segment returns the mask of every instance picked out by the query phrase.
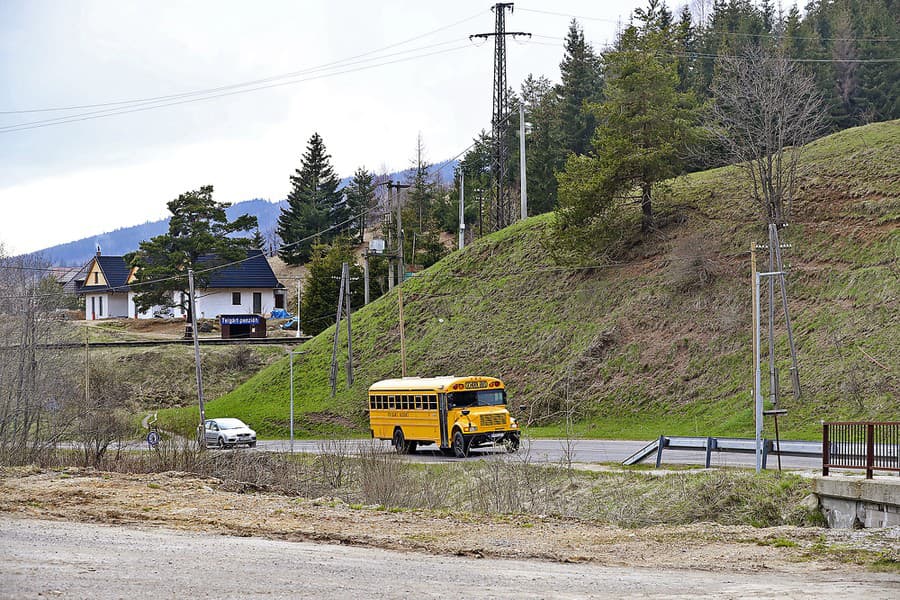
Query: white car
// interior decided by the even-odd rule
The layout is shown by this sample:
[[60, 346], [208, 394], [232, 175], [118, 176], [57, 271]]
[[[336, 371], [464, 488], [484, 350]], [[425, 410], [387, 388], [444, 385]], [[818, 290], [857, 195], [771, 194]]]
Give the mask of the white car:
[[246, 445], [251, 448], [256, 446], [257, 439], [256, 432], [239, 419], [233, 418], [218, 418], [205, 420], [205, 442], [207, 447], [214, 446], [222, 449], [242, 445]]

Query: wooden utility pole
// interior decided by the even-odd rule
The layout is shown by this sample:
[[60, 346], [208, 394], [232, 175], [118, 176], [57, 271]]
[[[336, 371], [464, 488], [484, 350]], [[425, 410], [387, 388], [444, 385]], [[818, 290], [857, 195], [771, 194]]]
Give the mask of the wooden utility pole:
[[402, 286], [398, 286], [399, 323], [400, 335], [401, 357], [401, 377], [406, 377], [407, 372], [406, 365], [405, 337], [403, 311], [403, 303]]
[[346, 366], [346, 375], [348, 387], [353, 385], [353, 366], [352, 343], [351, 310], [350, 276], [348, 263], [343, 263], [342, 268], [342, 274], [345, 284], [344, 299], [345, 297], [345, 312], [347, 324], [348, 350], [348, 354]]
[[759, 327], [760, 323], [759, 306], [759, 275], [757, 270], [756, 253], [756, 243], [751, 240], [750, 252], [751, 256], [751, 279], [752, 301], [752, 324], [753, 328], [752, 337], [753, 363], [753, 396], [755, 420], [755, 427], [756, 471], [760, 473], [762, 466], [762, 443], [761, 439], [762, 429], [762, 398], [760, 389], [761, 385]]

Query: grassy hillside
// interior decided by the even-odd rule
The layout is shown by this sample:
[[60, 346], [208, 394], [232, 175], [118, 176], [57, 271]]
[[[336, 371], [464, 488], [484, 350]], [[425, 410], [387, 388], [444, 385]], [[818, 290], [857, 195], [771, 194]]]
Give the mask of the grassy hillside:
[[[546, 251], [553, 215], [527, 219], [454, 254], [404, 284], [408, 374], [417, 375], [485, 373], [506, 379], [514, 406], [526, 403], [532, 434], [556, 435], [567, 411], [574, 416], [579, 436], [650, 439], [661, 435], [752, 435], [749, 247], [752, 240], [763, 242], [766, 231], [744, 190], [738, 170], [729, 166], [669, 181], [657, 191], [658, 232], [643, 239], [635, 236], [619, 263], [579, 270], [554, 265]], [[778, 361], [787, 417], [780, 422], [783, 437], [818, 437], [821, 419], [900, 418], [900, 341], [900, 121], [847, 130], [812, 143], [805, 152], [791, 225], [785, 232], [789, 295], [804, 394], [798, 402], [790, 396], [789, 361], [783, 324], [779, 322]], [[355, 385], [346, 387], [341, 366], [337, 397], [331, 399], [328, 380], [333, 328], [308, 343], [296, 364], [296, 430], [302, 435], [365, 433], [364, 390], [375, 380], [400, 374], [397, 291], [357, 311], [353, 316]], [[288, 426], [288, 362], [282, 359], [208, 406], [208, 415], [240, 416], [269, 436], [284, 436]], [[194, 421], [195, 410], [169, 411], [165, 418], [186, 426]]]

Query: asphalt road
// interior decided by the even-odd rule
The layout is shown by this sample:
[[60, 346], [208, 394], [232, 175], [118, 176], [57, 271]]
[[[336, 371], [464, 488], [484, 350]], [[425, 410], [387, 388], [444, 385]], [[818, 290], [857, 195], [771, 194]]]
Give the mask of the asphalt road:
[[98, 600], [122, 598], [315, 598], [324, 600], [351, 598], [681, 598], [864, 598], [875, 600], [900, 597], [900, 583], [894, 575], [873, 573], [732, 571], [710, 570], [682, 570], [441, 556], [358, 547], [249, 538], [165, 530], [0, 517], [0, 599], [87, 598]]
[[[566, 440], [554, 439], [524, 440], [518, 454], [538, 463], [554, 463], [567, 462], [567, 454], [574, 463], [619, 463], [648, 444], [648, 441], [598, 440], [573, 440], [568, 452]], [[374, 444], [388, 452], [391, 448], [388, 441], [354, 440], [336, 441], [310, 440], [294, 440], [294, 452], [309, 453], [320, 453], [330, 445], [341, 444], [353, 449]], [[755, 467], [756, 461], [754, 454], [713, 451], [710, 466]], [[663, 453], [663, 464], [705, 465], [705, 453], [701, 451], [689, 451], [665, 449]], [[821, 469], [821, 457], [795, 457], [783, 456], [781, 468], [793, 470]], [[463, 460], [444, 456], [438, 451], [425, 446], [417, 451], [410, 459], [422, 462], [452, 462]], [[290, 440], [262, 440], [258, 442], [258, 449], [267, 451], [290, 452]], [[472, 457], [483, 457], [506, 456], [506, 451], [498, 447], [472, 450]], [[777, 469], [777, 456], [769, 455], [767, 469]], [[652, 466], [655, 462], [655, 454], [643, 461]]]

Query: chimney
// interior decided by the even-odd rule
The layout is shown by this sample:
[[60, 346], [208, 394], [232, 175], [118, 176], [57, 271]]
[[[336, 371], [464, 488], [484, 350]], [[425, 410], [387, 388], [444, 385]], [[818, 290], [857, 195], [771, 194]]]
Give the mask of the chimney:
[[96, 256], [99, 257], [101, 256], [101, 247], [98, 243], [97, 245]]

